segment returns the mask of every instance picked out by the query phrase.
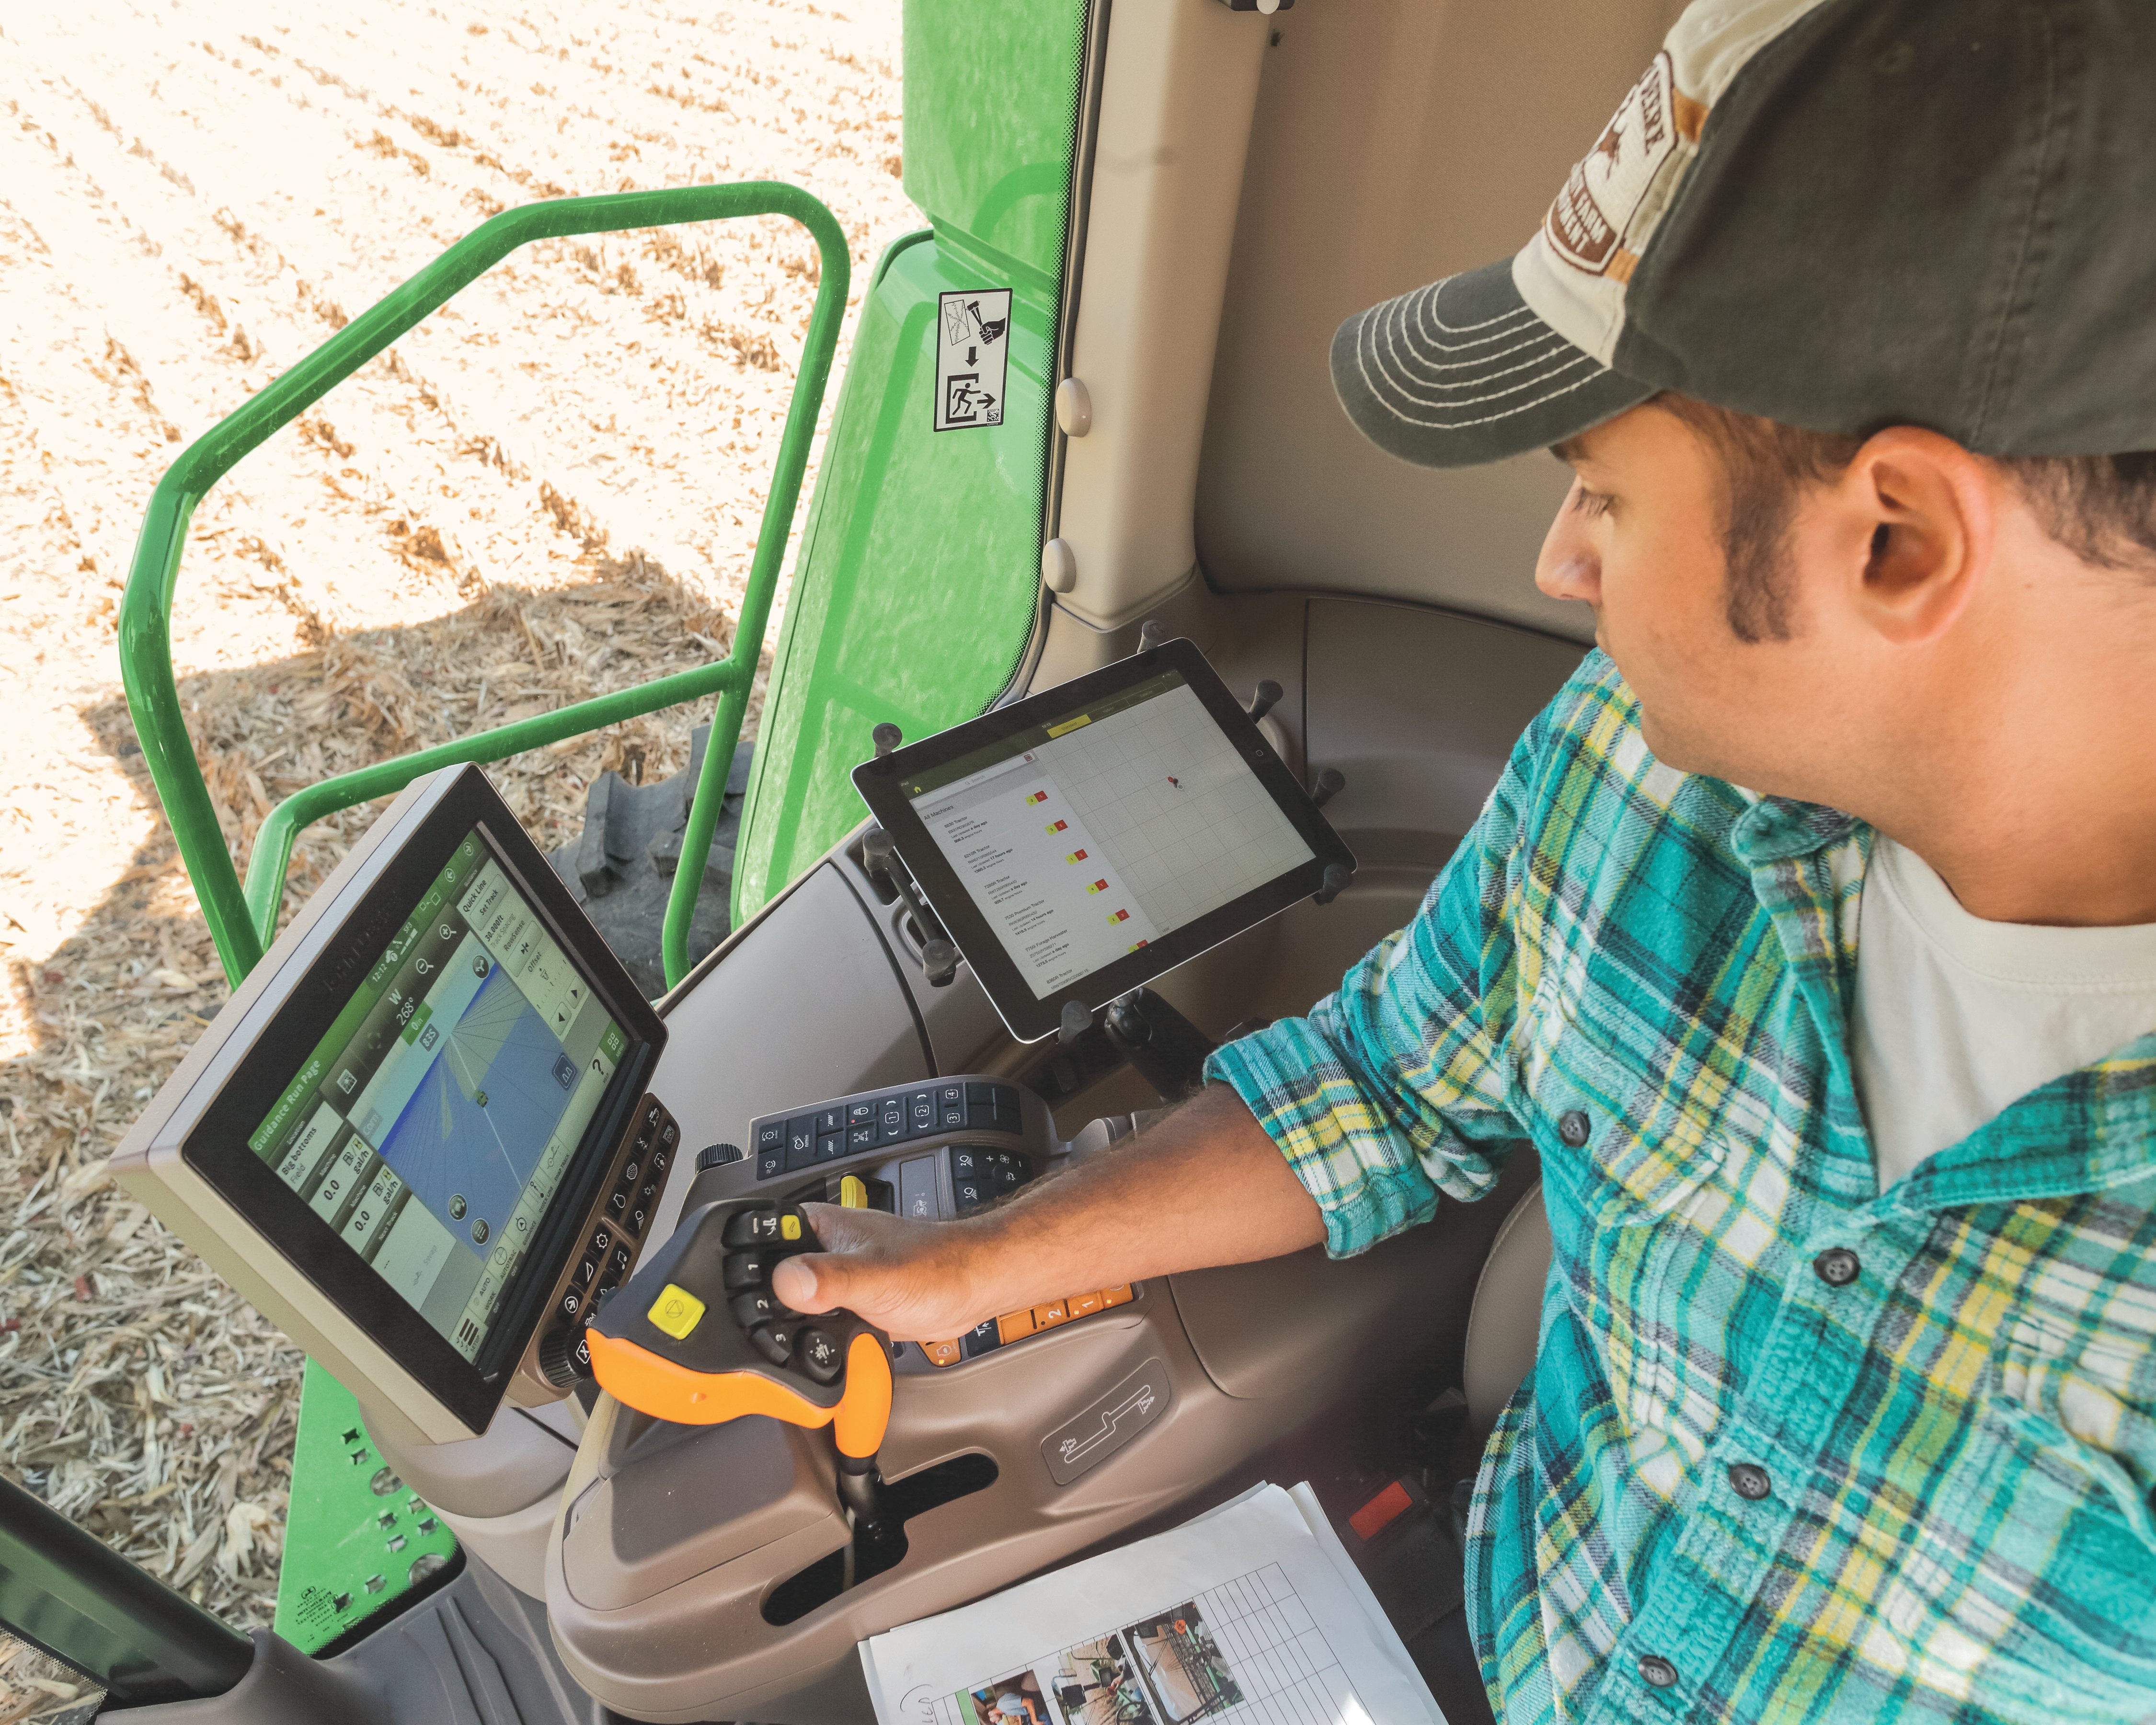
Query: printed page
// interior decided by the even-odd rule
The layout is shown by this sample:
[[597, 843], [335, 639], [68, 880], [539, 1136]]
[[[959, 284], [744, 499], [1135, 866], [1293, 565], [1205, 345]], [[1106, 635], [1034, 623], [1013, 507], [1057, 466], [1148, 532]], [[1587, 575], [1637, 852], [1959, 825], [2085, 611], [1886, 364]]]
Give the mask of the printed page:
[[1188, 1725], [1200, 1719], [1250, 1725], [1444, 1725], [1444, 1717], [1305, 1485], [1292, 1494], [1267, 1485], [1179, 1529], [1083, 1562], [968, 1607], [896, 1629], [861, 1644], [863, 1663], [880, 1725]]

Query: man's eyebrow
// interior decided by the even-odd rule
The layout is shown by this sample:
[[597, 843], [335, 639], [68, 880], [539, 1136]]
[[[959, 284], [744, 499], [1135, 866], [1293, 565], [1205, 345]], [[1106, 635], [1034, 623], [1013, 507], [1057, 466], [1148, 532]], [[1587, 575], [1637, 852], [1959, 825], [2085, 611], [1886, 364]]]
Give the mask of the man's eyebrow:
[[1587, 458], [1585, 434], [1581, 434], [1549, 446], [1549, 452], [1557, 459], [1569, 465], [1575, 465]]

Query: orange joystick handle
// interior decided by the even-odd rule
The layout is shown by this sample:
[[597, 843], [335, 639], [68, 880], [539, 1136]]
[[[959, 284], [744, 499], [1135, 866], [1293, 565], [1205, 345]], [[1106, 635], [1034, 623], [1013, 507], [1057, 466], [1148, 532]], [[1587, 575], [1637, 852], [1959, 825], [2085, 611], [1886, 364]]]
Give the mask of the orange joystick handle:
[[841, 1455], [859, 1463], [875, 1455], [888, 1425], [894, 1388], [887, 1343], [882, 1335], [849, 1312], [803, 1316], [778, 1307], [768, 1291], [770, 1270], [784, 1256], [817, 1247], [804, 1217], [794, 1207], [751, 1201], [710, 1204], [690, 1215], [630, 1281], [602, 1302], [586, 1333], [594, 1376], [601, 1387], [629, 1407], [673, 1424], [709, 1425], [759, 1414], [811, 1430], [832, 1425]]
[[888, 1425], [893, 1396], [893, 1378], [888, 1351], [875, 1333], [865, 1330], [854, 1337], [848, 1352], [845, 1393], [834, 1412], [834, 1435], [841, 1455], [859, 1460], [872, 1457], [880, 1447]]

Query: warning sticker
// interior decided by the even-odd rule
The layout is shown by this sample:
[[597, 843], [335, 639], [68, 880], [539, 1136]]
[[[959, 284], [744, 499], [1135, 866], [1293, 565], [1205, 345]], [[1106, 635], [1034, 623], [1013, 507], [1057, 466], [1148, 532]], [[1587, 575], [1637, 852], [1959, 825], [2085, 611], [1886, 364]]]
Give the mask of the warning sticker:
[[940, 295], [933, 429], [937, 430], [999, 425], [1004, 416], [1011, 295], [1009, 290], [968, 290]]

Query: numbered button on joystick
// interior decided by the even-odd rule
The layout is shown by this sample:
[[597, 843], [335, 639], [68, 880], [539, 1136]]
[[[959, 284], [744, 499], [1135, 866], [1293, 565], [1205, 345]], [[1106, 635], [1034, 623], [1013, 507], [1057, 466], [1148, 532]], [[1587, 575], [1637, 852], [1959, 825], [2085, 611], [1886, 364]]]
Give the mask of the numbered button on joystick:
[[802, 1330], [795, 1338], [794, 1357], [798, 1363], [819, 1384], [829, 1384], [839, 1376], [843, 1358], [837, 1343], [821, 1328], [810, 1327]]
[[737, 1294], [730, 1301], [730, 1310], [737, 1324], [747, 1330], [767, 1323], [780, 1314], [782, 1308], [767, 1291], [757, 1289]]
[[754, 1254], [736, 1253], [726, 1256], [723, 1261], [722, 1285], [729, 1293], [748, 1288], [762, 1286], [765, 1281], [763, 1267]]
[[791, 1339], [782, 1332], [775, 1331], [767, 1325], [760, 1324], [749, 1330], [749, 1340], [772, 1363], [780, 1366], [788, 1364], [792, 1356]]

